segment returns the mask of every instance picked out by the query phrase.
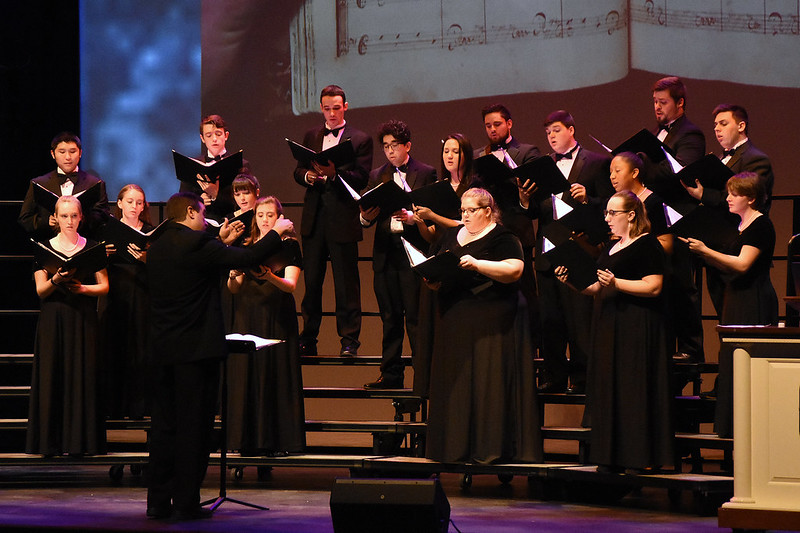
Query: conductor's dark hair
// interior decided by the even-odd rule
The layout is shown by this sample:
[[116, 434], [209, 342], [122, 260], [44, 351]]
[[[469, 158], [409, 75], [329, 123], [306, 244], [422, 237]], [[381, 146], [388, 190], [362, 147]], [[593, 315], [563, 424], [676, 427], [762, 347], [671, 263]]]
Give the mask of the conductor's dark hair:
[[570, 113], [564, 110], [558, 110], [552, 112], [547, 116], [543, 125], [546, 128], [556, 122], [560, 122], [564, 124], [567, 128], [571, 127], [575, 128], [575, 123], [574, 119]]
[[686, 99], [687, 93], [686, 88], [681, 79], [675, 76], [671, 76], [660, 79], [653, 86], [653, 92], [660, 91], [668, 91], [671, 97], [677, 105], [682, 98], [683, 100], [683, 108], [686, 109], [687, 105]]
[[203, 203], [202, 198], [194, 192], [180, 192], [171, 196], [166, 203], [165, 212], [166, 217], [180, 223], [185, 220], [188, 208], [191, 207], [197, 211], [201, 211]]
[[745, 126], [744, 133], [746, 137], [748, 134], [749, 119], [747, 111], [744, 107], [734, 104], [727, 104], [723, 103], [716, 106], [712, 113], [712, 118], [716, 118], [719, 113], [727, 112], [731, 112], [734, 119], [737, 123], [744, 122]]
[[199, 126], [199, 130], [201, 135], [203, 134], [203, 127], [206, 125], [211, 125], [216, 128], [228, 131], [224, 119], [219, 115], [215, 114], [211, 114], [202, 118]]
[[484, 107], [481, 112], [484, 120], [487, 114], [498, 112], [496, 113], [500, 113], [504, 120], [512, 120], [511, 114], [507, 107], [500, 103], [496, 103], [491, 105]]
[[378, 143], [382, 145], [384, 136], [389, 135], [394, 136], [398, 143], [402, 144], [406, 144], [411, 141], [411, 134], [410, 130], [405, 122], [398, 120], [391, 120], [380, 125], [377, 135]]
[[51, 144], [51, 151], [55, 151], [56, 147], [61, 143], [75, 143], [79, 150], [82, 150], [81, 140], [77, 135], [71, 132], [65, 131], [59, 133], [52, 139]]
[[342, 97], [343, 102], [347, 102], [345, 93], [343, 89], [337, 85], [329, 85], [322, 89], [320, 96], [320, 103], [322, 102], [322, 98], [327, 96], [331, 97], [340, 96]]

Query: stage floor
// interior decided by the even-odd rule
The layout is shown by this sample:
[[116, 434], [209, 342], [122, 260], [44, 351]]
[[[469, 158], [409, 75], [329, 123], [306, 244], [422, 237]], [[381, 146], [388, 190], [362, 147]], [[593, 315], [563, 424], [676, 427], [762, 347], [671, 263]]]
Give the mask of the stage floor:
[[[275, 467], [267, 480], [258, 481], [255, 468], [245, 468], [243, 478], [237, 481], [229, 477], [228, 497], [270, 507], [269, 511], [260, 511], [225, 501], [211, 519], [183, 523], [149, 520], [145, 516], [146, 491], [140, 477], [132, 476], [127, 467], [121, 481], [115, 482], [109, 478], [107, 466], [21, 467], [2, 466], [0, 472], [0, 527], [18, 530], [141, 531], [169, 531], [304, 532], [325, 533], [333, 531], [329, 505], [330, 492], [335, 478], [349, 476], [348, 469]], [[461, 532], [561, 532], [596, 531], [613, 533], [651, 531], [662, 533], [723, 531], [717, 527], [717, 516], [701, 517], [692, 514], [691, 493], [684, 493], [677, 508], [670, 503], [665, 490], [646, 488], [628, 495], [613, 506], [535, 500], [525, 477], [516, 476], [509, 485], [502, 485], [494, 475], [475, 475], [468, 493], [460, 490], [461, 476], [457, 474], [442, 474], [442, 484], [451, 507], [451, 519]], [[218, 469], [211, 467], [201, 497], [211, 499], [218, 493]]]

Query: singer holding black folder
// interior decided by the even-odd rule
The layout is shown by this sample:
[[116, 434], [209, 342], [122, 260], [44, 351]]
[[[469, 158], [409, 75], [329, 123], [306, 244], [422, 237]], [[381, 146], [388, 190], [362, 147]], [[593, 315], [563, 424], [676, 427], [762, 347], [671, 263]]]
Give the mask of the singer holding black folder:
[[341, 340], [340, 356], [355, 357], [360, 346], [361, 314], [360, 279], [358, 265], [358, 243], [362, 238], [362, 227], [359, 221], [359, 207], [339, 180], [344, 179], [356, 192], [365, 188], [372, 166], [373, 142], [370, 136], [346, 123], [344, 117], [348, 104], [343, 89], [334, 84], [321, 89], [320, 110], [324, 118], [324, 124], [306, 132], [302, 144], [317, 152], [324, 150], [350, 139], [355, 153], [355, 160], [337, 168], [331, 163], [324, 166], [314, 162], [309, 166], [299, 162], [294, 172], [294, 181], [306, 188], [301, 223], [301, 230], [305, 268], [304, 272], [305, 292], [301, 305], [303, 329], [300, 335], [300, 355], [317, 355], [317, 342], [322, 316], [322, 294], [328, 256], [330, 257], [334, 284], [336, 308], [336, 327]]
[[[148, 368], [150, 350], [148, 325], [149, 303], [145, 265], [147, 251], [131, 243], [125, 250], [117, 250], [113, 244], [107, 244], [110, 289], [102, 319], [104, 336], [106, 408], [106, 414], [113, 418], [131, 417], [138, 418], [150, 415], [150, 402]], [[143, 189], [135, 184], [127, 184], [120, 190], [113, 213], [120, 222], [133, 229], [146, 233], [154, 229], [150, 221], [149, 207]]]
[[[246, 354], [232, 354], [228, 359], [228, 448], [239, 450], [241, 455], [255, 455], [280, 456], [303, 451], [305, 444], [305, 422], [301, 363], [298, 344], [298, 326], [294, 294], [302, 267], [302, 258], [299, 244], [295, 238], [285, 237], [282, 243], [287, 252], [286, 266], [273, 270], [263, 264], [248, 271], [230, 270], [226, 287], [234, 296], [234, 306], [232, 332], [253, 334], [265, 338], [286, 341], [274, 346], [268, 353]], [[255, 204], [255, 215], [248, 233], [252, 238], [251, 246], [266, 236], [283, 214], [283, 209], [279, 200], [273, 196], [258, 198]]]
[[174, 513], [176, 519], [209, 518], [211, 512], [200, 507], [200, 487], [206, 471], [219, 388], [220, 364], [227, 352], [220, 298], [220, 275], [229, 269], [255, 267], [281, 247], [281, 234], [293, 230], [292, 222], [281, 217], [267, 235], [249, 248], [227, 246], [205, 232], [205, 205], [198, 195], [191, 193], [177, 193], [168, 200], [165, 214], [170, 219], [161, 236], [149, 247], [147, 261], [148, 284], [151, 294], [151, 328], [154, 363], [154, 392], [150, 438], [149, 484], [147, 516], [153, 518], [167, 518]]
[[34, 193], [35, 184], [41, 185], [45, 189], [57, 196], [68, 195], [76, 195], [96, 185], [100, 188], [96, 199], [91, 205], [83, 220], [81, 231], [87, 236], [96, 238], [96, 233], [108, 215], [108, 202], [104, 182], [95, 176], [79, 169], [79, 164], [82, 154], [82, 145], [77, 135], [67, 132], [61, 132], [52, 139], [50, 152], [57, 166], [55, 170], [33, 179], [27, 191], [18, 220], [29, 236], [40, 242], [50, 239], [59, 228], [54, 214], [36, 203]]
[[[722, 273], [725, 284], [720, 325], [776, 325], [778, 321], [778, 300], [770, 279], [770, 271], [776, 238], [775, 229], [769, 218], [760, 211], [767, 197], [764, 182], [755, 172], [744, 172], [729, 178], [727, 186], [728, 193], [727, 202], [729, 211], [740, 217], [739, 236], [729, 250], [714, 250], [695, 238], [680, 239], [688, 243], [690, 250], [701, 257], [709, 265], [718, 268]], [[719, 355], [719, 371], [716, 387], [715, 431], [721, 437], [733, 437], [733, 358], [732, 349], [722, 346]]]
[[486, 190], [477, 188], [466, 191], [462, 196], [462, 225], [449, 229], [433, 247], [432, 252], [449, 251], [460, 257], [460, 267], [465, 272], [432, 286], [437, 292], [439, 307], [436, 323], [430, 381], [428, 432], [426, 438], [426, 457], [443, 462], [465, 462], [486, 464], [503, 461], [539, 461], [542, 457], [542, 444], [536, 394], [533, 384], [533, 364], [530, 341], [521, 346], [519, 331], [525, 329], [518, 315], [521, 297], [518, 285], [523, 269], [522, 249], [518, 238], [497, 222], [498, 210], [491, 195]]
[[[41, 310], [37, 325], [29, 406], [26, 452], [50, 456], [64, 454], [76, 455], [105, 453], [106, 445], [103, 414], [98, 392], [99, 342], [98, 333], [97, 298], [109, 291], [108, 277], [105, 268], [80, 279], [73, 277], [74, 271], [66, 272], [61, 268], [52, 275], [38, 265], [34, 275], [36, 291], [41, 301]], [[57, 201], [55, 215], [60, 232], [47, 242], [48, 247], [61, 255], [69, 257], [94, 244], [78, 234], [78, 227], [82, 219], [81, 203], [73, 196], [63, 196]]]
[[[595, 296], [591, 330], [592, 348], [587, 375], [587, 398], [583, 424], [591, 428], [590, 461], [599, 465], [600, 470], [615, 472], [632, 469], [637, 473], [650, 472], [673, 462], [674, 435], [671, 416], [670, 362], [664, 330], [664, 304], [662, 294], [665, 259], [662, 247], [650, 230], [650, 225], [644, 205], [635, 194], [629, 191], [615, 193], [609, 200], [605, 212], [605, 219], [616, 240], [597, 260], [598, 281], [584, 289], [583, 293]], [[565, 267], [557, 265], [555, 272], [560, 281], [569, 283], [569, 273]]]

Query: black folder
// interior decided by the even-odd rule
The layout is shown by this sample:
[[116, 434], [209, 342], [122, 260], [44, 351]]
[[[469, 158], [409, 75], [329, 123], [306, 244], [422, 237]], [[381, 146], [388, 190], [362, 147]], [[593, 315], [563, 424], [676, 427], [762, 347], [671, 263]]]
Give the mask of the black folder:
[[730, 247], [738, 237], [738, 218], [717, 208], [699, 205], [684, 215], [679, 214], [676, 221], [676, 212], [672, 210], [666, 214], [667, 224], [674, 235], [685, 238], [690, 237], [700, 240], [709, 247], [715, 250], [727, 253]]
[[[563, 201], [552, 195], [553, 209], [553, 219], [558, 221], [575, 233], [583, 233], [592, 244], [599, 244], [605, 242], [609, 239], [609, 228], [606, 222], [602, 218], [598, 209], [592, 206], [584, 204]], [[557, 209], [559, 202], [563, 203], [571, 210], [567, 213], [563, 214], [558, 214]]]
[[729, 168], [716, 156], [712, 154], [706, 154], [704, 157], [684, 167], [681, 171], [677, 173], [678, 178], [686, 185], [690, 187], [696, 187], [696, 179], [705, 188], [720, 190], [726, 189], [728, 179], [733, 176], [733, 171]]
[[411, 267], [427, 281], [433, 283], [441, 281], [455, 279], [465, 271], [459, 266], [460, 262], [460, 257], [448, 250], [433, 256], [428, 257], [412, 244], [404, 238], [401, 238], [409, 260]]
[[455, 220], [460, 220], [460, 211], [461, 203], [449, 180], [440, 180], [420, 188], [412, 190], [409, 194], [414, 205], [426, 207], [438, 215]]
[[409, 193], [400, 188], [393, 180], [389, 180], [380, 184], [361, 195], [358, 201], [359, 205], [365, 210], [375, 207], [380, 207], [380, 218], [384, 218], [390, 216], [395, 212], [403, 208], [410, 207], [412, 202]]
[[105, 246], [99, 243], [86, 247], [75, 254], [69, 257], [59, 253], [44, 244], [31, 239], [35, 246], [34, 257], [37, 264], [52, 276], [61, 268], [67, 271], [77, 269], [72, 278], [79, 280], [106, 267], [107, 261]]
[[539, 203], [552, 195], [564, 192], [570, 190], [570, 184], [551, 157], [547, 156], [543, 156], [528, 162], [518, 167], [511, 172], [518, 178], [523, 185], [527, 179], [536, 183], [536, 189], [533, 194], [533, 201]]
[[[241, 221], [245, 226], [245, 234], [250, 229], [255, 211], [254, 209], [250, 209], [228, 219], [229, 224], [235, 221]], [[217, 236], [223, 223], [212, 219], [206, 218], [207, 225], [206, 232]]]
[[[597, 281], [597, 268], [595, 260], [579, 243], [572, 238], [569, 238], [557, 244], [551, 243], [553, 247], [544, 253], [553, 266], [565, 266], [568, 271], [568, 281], [572, 286], [581, 291], [592, 284]], [[550, 239], [544, 241], [546, 245]]]
[[[33, 182], [34, 187], [33, 190], [35, 203], [51, 213], [55, 214], [55, 205], [60, 196], [47, 189], [38, 183]], [[73, 194], [80, 202], [85, 217], [95, 204], [99, 201], [101, 192], [101, 183], [98, 182], [83, 191]]]
[[179, 180], [197, 187], [198, 174], [202, 177], [207, 177], [210, 182], [218, 183], [220, 189], [230, 186], [235, 177], [239, 174], [243, 166], [243, 150], [224, 157], [220, 160], [207, 163], [181, 154], [173, 150], [173, 159], [175, 168], [176, 176]]
[[305, 166], [310, 167], [313, 160], [324, 166], [330, 160], [337, 168], [352, 163], [356, 157], [352, 143], [349, 138], [334, 146], [320, 152], [317, 152], [305, 146], [286, 138], [288, 144], [293, 156], [297, 161]]
[[477, 158], [474, 162], [476, 172], [480, 177], [487, 190], [491, 193], [497, 205], [502, 209], [518, 205], [519, 201], [519, 189], [516, 183], [515, 176], [509, 167], [492, 154], [488, 154]]
[[666, 159], [665, 149], [669, 150], [652, 132], [646, 129], [642, 129], [637, 133], [626, 140], [610, 152], [614, 155], [624, 152], [643, 153], [653, 162], [657, 163]]
[[166, 226], [167, 219], [150, 231], [144, 232], [129, 226], [123, 222], [113, 217], [109, 217], [106, 224], [102, 228], [100, 232], [103, 243], [114, 244], [118, 254], [122, 252], [127, 253], [128, 244], [133, 244], [142, 250], [146, 249], [150, 242], [158, 238], [161, 234]]
[[[299, 245], [298, 241], [292, 238], [282, 239], [280, 248], [268, 257], [262, 263], [263, 266], [269, 268], [273, 273], [277, 273], [291, 264], [294, 258], [298, 255]], [[258, 269], [246, 271], [246, 275], [254, 279], [259, 279], [258, 275], [259, 273]]]

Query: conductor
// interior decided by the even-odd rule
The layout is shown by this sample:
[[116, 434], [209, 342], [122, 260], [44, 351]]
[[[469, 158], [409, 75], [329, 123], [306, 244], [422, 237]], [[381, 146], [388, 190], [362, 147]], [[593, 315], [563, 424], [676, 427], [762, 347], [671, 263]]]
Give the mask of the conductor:
[[220, 277], [222, 271], [255, 267], [280, 248], [281, 234], [294, 229], [291, 221], [281, 218], [267, 235], [249, 248], [229, 247], [205, 232], [205, 207], [201, 197], [189, 191], [172, 195], [166, 205], [166, 216], [171, 219], [161, 237], [152, 244], [148, 253], [147, 270], [151, 299], [151, 324], [154, 370], [154, 393], [152, 413], [147, 517], [185, 520], [211, 517], [211, 511], [200, 507], [200, 487], [207, 469], [219, 382], [220, 361], [226, 354], [225, 334], [220, 299]]

